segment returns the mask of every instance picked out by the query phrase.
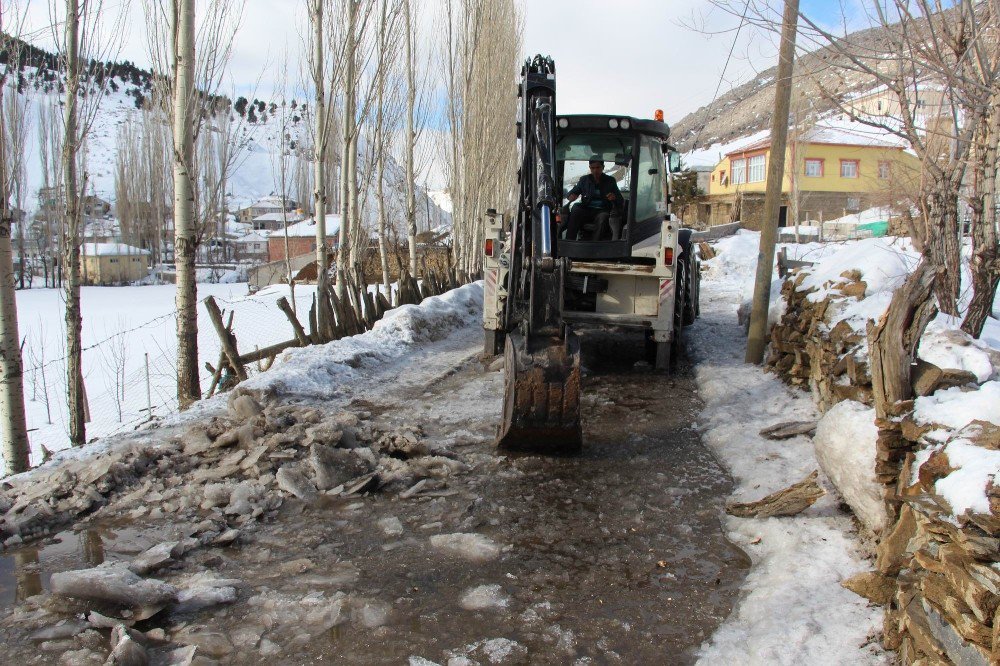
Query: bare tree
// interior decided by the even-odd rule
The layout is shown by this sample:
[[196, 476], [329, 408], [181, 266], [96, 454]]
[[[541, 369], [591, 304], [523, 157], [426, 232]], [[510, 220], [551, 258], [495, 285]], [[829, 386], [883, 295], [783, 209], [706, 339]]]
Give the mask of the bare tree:
[[[23, 367], [18, 329], [11, 241], [11, 225], [13, 220], [10, 199], [16, 167], [11, 162], [12, 136], [23, 136], [23, 114], [12, 116], [5, 112], [0, 119], [0, 208], [0, 372], [2, 376], [2, 389], [0, 393], [0, 426], [3, 432], [2, 454], [8, 473], [24, 472], [31, 465], [24, 404], [23, 381]], [[19, 34], [23, 19], [22, 8], [13, 5], [0, 12], [0, 34]], [[6, 89], [9, 65], [0, 72], [0, 104]]]
[[173, 132], [173, 195], [174, 255], [177, 268], [177, 395], [179, 406], [185, 408], [201, 397], [198, 367], [196, 257], [205, 229], [196, 216], [201, 206], [202, 220], [213, 219], [214, 212], [224, 209], [225, 171], [221, 168], [209, 177], [209, 184], [199, 183], [195, 146], [203, 129], [214, 114], [214, 105], [225, 66], [231, 55], [236, 29], [242, 17], [242, 5], [232, 0], [210, 0], [197, 32], [193, 0], [144, 0], [151, 58], [159, 71], [171, 71], [172, 76], [160, 79], [163, 100], [169, 99]]
[[454, 262], [460, 270], [473, 274], [481, 268], [483, 231], [482, 216], [487, 208], [510, 210], [513, 205], [516, 186], [516, 144], [510, 130], [516, 118], [517, 104], [515, 85], [522, 33], [522, 21], [518, 5], [511, 0], [461, 0], [458, 7], [448, 0], [446, 7], [445, 71], [451, 146], [446, 162], [449, 174], [449, 189], [453, 203]]
[[[313, 215], [316, 225], [316, 253], [317, 291], [321, 294], [326, 293], [329, 271], [326, 219], [328, 198], [327, 181], [327, 158], [331, 132], [328, 111], [331, 105], [328, 96], [334, 91], [327, 89], [327, 70], [336, 69], [329, 60], [329, 54], [333, 52], [329, 47], [331, 40], [324, 20], [330, 9], [328, 0], [308, 0], [309, 23], [311, 30], [311, 45], [309, 63], [309, 71], [314, 89], [313, 104], [312, 148], [313, 160], [313, 188], [312, 201]], [[317, 311], [317, 323], [320, 331], [327, 335], [333, 325], [331, 311], [325, 307], [325, 300], [320, 299]]]

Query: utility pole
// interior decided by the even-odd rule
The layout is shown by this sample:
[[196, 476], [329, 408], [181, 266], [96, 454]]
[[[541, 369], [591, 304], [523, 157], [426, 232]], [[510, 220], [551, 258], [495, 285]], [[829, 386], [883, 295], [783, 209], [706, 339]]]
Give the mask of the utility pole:
[[770, 161], [768, 165], [762, 227], [759, 246], [756, 277], [745, 361], [758, 364], [762, 362], [767, 340], [767, 320], [775, 250], [788, 127], [790, 98], [799, 1], [795, 0], [786, 0], [782, 26], [771, 133]]

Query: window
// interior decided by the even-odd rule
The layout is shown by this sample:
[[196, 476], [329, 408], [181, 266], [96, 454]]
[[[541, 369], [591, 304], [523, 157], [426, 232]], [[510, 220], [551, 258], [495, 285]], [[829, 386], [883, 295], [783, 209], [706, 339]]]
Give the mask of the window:
[[890, 163], [887, 161], [879, 161], [878, 166], [878, 178], [882, 180], [886, 180], [890, 178]]
[[841, 178], [858, 178], [859, 174], [859, 160], [854, 160], [840, 159], [840, 174]]
[[851, 211], [856, 211], [860, 210], [861, 206], [860, 197], [847, 197], [847, 209]]
[[728, 186], [729, 182], [726, 175], [727, 172], [723, 169], [720, 173], [720, 184], [724, 186]]
[[736, 160], [731, 160], [732, 184], [736, 185], [746, 183], [746, 159], [738, 159]]
[[747, 182], [751, 183], [762, 182], [766, 179], [765, 166], [766, 162], [765, 155], [762, 154], [749, 158], [748, 163], [748, 177]]
[[109, 259], [109, 263], [118, 263], [118, 259], [113, 257]]
[[808, 177], [822, 177], [824, 174], [824, 159], [806, 159], [805, 162], [804, 175]]
[[640, 141], [636, 190], [634, 201], [635, 221], [640, 222], [657, 216], [661, 218], [666, 213], [665, 192], [665, 167], [660, 143], [647, 137], [642, 137]]

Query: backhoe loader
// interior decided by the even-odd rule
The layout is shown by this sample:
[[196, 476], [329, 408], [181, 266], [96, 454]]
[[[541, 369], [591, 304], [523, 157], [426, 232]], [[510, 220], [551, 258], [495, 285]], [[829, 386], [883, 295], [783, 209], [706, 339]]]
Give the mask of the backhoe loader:
[[[679, 155], [669, 144], [669, 129], [658, 110], [655, 120], [615, 115], [556, 115], [555, 65], [551, 59], [538, 55], [524, 63], [519, 88], [519, 193], [516, 212], [506, 216], [491, 209], [486, 215], [484, 290], [485, 356], [504, 354], [505, 376], [502, 419], [496, 443], [502, 449], [569, 454], [582, 446], [580, 407], [580, 340], [573, 327], [581, 325], [606, 325], [645, 330], [648, 359], [657, 370], [668, 371], [679, 350], [682, 329], [698, 315], [698, 261], [689, 232], [670, 211], [671, 174], [679, 170]], [[623, 199], [612, 212], [570, 238], [567, 222], [571, 213], [567, 194], [595, 162], [603, 163], [607, 173], [615, 178]]]

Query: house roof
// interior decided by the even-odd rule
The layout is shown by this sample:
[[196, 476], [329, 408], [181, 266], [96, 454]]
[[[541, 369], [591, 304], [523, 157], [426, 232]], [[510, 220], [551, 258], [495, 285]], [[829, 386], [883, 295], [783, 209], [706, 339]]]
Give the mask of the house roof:
[[[315, 237], [315, 222], [312, 217], [300, 222], [294, 224], [288, 225], [287, 229], [289, 237]], [[339, 214], [328, 214], [325, 216], [326, 222], [326, 231], [328, 238], [339, 231], [341, 218]], [[280, 238], [284, 236], [284, 230], [279, 229], [270, 234], [269, 238]]]
[[287, 211], [283, 212], [279, 211], [278, 212], [274, 212], [262, 214], [253, 218], [253, 222], [283, 222], [287, 220], [290, 222], [300, 221], [303, 217], [292, 211]]
[[82, 249], [82, 253], [87, 256], [116, 256], [147, 255], [151, 253], [147, 250], [122, 243], [84, 243]]
[[[906, 145], [903, 140], [883, 130], [879, 130], [866, 125], [855, 123], [829, 122], [815, 125], [804, 132], [797, 141], [813, 144], [839, 145], [865, 147], [873, 147], [905, 149]], [[754, 142], [737, 148], [725, 153], [725, 157], [768, 149], [772, 143], [769, 134], [765, 137]]]
[[252, 232], [234, 239], [234, 242], [239, 243], [255, 243], [266, 242], [268, 239], [268, 235], [257, 232]]

